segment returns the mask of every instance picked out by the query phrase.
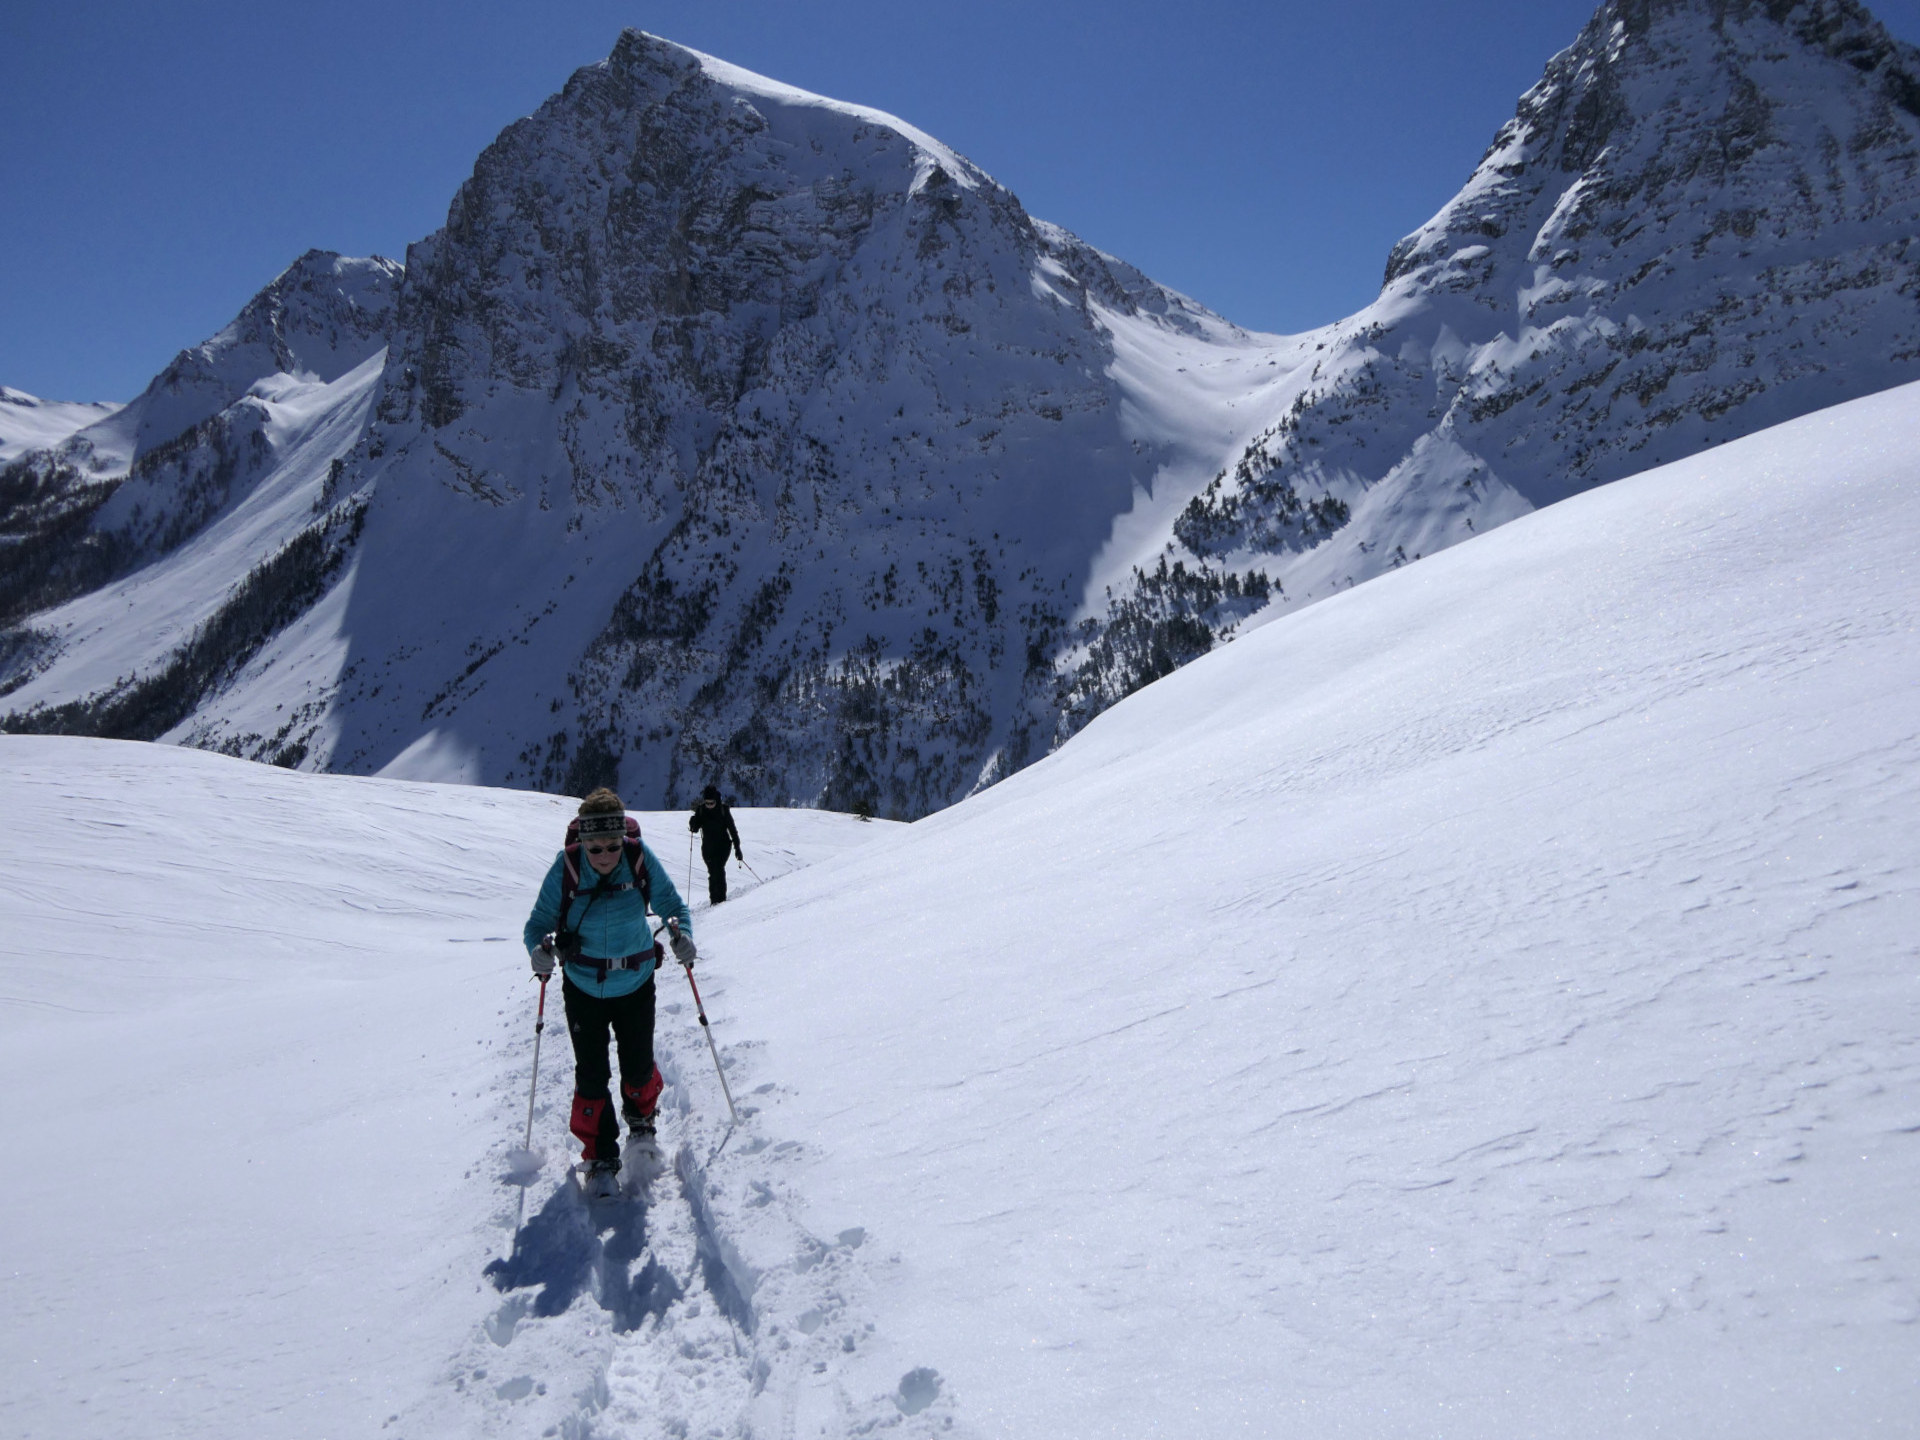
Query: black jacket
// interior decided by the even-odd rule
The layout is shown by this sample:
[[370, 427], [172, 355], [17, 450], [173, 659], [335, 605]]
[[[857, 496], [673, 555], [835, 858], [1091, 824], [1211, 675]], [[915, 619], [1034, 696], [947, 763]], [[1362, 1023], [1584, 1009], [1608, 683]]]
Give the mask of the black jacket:
[[689, 821], [689, 831], [702, 834], [701, 847], [703, 857], [710, 862], [724, 861], [730, 850], [736, 852], [740, 851], [740, 838], [729, 807], [724, 800], [718, 802], [709, 810], [704, 800], [696, 805]]

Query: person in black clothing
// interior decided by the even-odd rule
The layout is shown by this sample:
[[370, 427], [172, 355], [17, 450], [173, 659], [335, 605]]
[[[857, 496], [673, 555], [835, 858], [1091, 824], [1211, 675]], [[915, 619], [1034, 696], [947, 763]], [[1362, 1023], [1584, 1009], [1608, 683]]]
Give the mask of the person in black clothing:
[[725, 867], [730, 853], [743, 861], [740, 838], [730, 808], [722, 799], [716, 786], [710, 784], [704, 788], [702, 799], [694, 808], [689, 821], [689, 831], [701, 834], [701, 852], [708, 871], [709, 897], [712, 904], [724, 902], [727, 894]]

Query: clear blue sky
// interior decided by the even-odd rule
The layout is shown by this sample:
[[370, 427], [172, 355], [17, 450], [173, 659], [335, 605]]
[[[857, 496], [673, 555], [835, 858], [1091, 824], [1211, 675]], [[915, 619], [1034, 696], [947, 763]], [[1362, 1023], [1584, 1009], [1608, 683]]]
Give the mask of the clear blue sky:
[[[1518, 97], [1592, 13], [1588, 0], [1391, 0], [1141, 3], [1130, 0], [832, 0], [566, 0], [542, 6], [491, 0], [335, 0], [328, 5], [0, 0], [0, 382], [54, 399], [129, 399], [179, 349], [216, 331], [264, 283], [308, 247], [403, 257], [407, 243], [436, 229], [481, 147], [561, 85], [573, 68], [605, 57], [621, 27], [634, 25], [810, 90], [888, 110], [942, 138], [1015, 190], [1032, 213], [1063, 225], [1248, 327], [1293, 331], [1342, 317], [1373, 297], [1391, 243], [1429, 217], [1462, 183]], [[1888, 0], [1875, 10], [1901, 39], [1920, 40], [1920, 0]]]

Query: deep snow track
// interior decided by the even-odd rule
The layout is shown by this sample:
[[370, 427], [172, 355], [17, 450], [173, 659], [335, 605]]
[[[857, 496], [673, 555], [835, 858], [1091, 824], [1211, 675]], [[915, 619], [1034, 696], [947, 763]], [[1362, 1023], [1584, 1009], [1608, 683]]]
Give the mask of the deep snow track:
[[[8, 1435], [33, 1440], [232, 1435], [271, 1439], [803, 1434], [816, 1405], [796, 1376], [849, 1337], [851, 1244], [815, 1242], [786, 1218], [781, 1149], [706, 1124], [723, 1105], [681, 978], [669, 972], [660, 1017], [669, 1145], [680, 1157], [641, 1201], [592, 1217], [561, 1181], [571, 1061], [561, 1024], [546, 1036], [537, 1135], [550, 1161], [527, 1192], [505, 1184], [505, 1155], [524, 1125], [534, 997], [517, 937], [527, 905], [573, 805], [554, 796], [304, 775], [161, 745], [8, 735], [0, 752], [0, 1154], [0, 1394]], [[889, 832], [821, 812], [745, 812], [741, 819], [755, 866], [768, 880]], [[703, 925], [703, 990], [725, 1041], [732, 962]], [[642, 815], [647, 834], [671, 858], [684, 815]], [[857, 1337], [810, 1378], [825, 1384], [862, 1359]], [[725, 1050], [737, 1089], [754, 1085], [751, 1046]], [[891, 1379], [858, 1404], [818, 1413], [868, 1415], [887, 1408]]]
[[[677, 973], [663, 973], [657, 1057], [668, 1083], [661, 1117], [665, 1170], [615, 1202], [588, 1205], [563, 1169], [572, 1149], [550, 1150], [544, 1172], [527, 1187], [525, 1219], [484, 1274], [502, 1296], [483, 1333], [458, 1358], [456, 1385], [470, 1396], [489, 1432], [635, 1440], [719, 1436], [795, 1440], [881, 1431], [901, 1435], [960, 1435], [931, 1368], [908, 1370], [888, 1395], [848, 1375], [875, 1327], [861, 1301], [869, 1285], [864, 1231], [816, 1238], [797, 1222], [780, 1187], [781, 1171], [798, 1146], [772, 1145], [755, 1133], [756, 1103], [777, 1088], [765, 1083], [741, 1098], [742, 1125], [730, 1131], [706, 1046]], [[543, 1063], [535, 1132], [551, 1138], [570, 1105], [570, 1066]], [[735, 1090], [752, 1080], [749, 1047], [721, 1048]], [[727, 981], [710, 974], [709, 1013], [721, 1024]], [[501, 1150], [501, 1185], [513, 1187]]]

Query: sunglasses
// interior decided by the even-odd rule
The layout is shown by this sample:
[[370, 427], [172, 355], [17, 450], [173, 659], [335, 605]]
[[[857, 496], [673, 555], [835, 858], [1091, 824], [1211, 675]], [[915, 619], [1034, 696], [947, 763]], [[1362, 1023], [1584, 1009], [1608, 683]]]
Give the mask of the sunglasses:
[[620, 843], [601, 845], [590, 845], [585, 846], [586, 853], [590, 855], [597, 855], [618, 853], [621, 848]]

